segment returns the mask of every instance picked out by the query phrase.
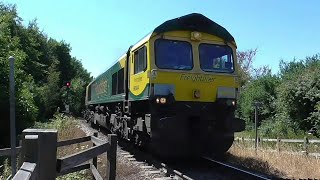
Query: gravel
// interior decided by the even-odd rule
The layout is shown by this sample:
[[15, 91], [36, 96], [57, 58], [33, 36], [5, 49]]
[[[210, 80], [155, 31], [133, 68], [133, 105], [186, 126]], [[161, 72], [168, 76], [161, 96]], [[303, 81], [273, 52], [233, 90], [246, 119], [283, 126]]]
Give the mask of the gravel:
[[[147, 162], [137, 161], [134, 157], [134, 156], [130, 154], [130, 152], [123, 150], [118, 144], [117, 151], [117, 179], [125, 180], [130, 179], [130, 180], [153, 179], [157, 178], [166, 177], [165, 173], [161, 168], [160, 170], [154, 167], [150, 166]], [[98, 138], [102, 139], [103, 140], [107, 140], [107, 136], [106, 133], [102, 132], [97, 129], [93, 129], [85, 120], [79, 120], [80, 124], [79, 122], [78, 128], [79, 128], [87, 134], [85, 135], [93, 135], [93, 133], [98, 131]], [[98, 167], [99, 167], [99, 162], [101, 162], [100, 170], [99, 168], [98, 169], [101, 174], [104, 174], [102, 167], [104, 168], [107, 166], [103, 163], [103, 157], [106, 157], [103, 153], [102, 158], [98, 158]]]

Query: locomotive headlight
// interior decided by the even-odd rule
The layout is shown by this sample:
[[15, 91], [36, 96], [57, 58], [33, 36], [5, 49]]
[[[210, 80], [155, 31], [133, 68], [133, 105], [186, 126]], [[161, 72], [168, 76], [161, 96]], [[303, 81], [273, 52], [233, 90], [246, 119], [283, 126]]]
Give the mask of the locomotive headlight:
[[156, 98], [156, 103], [158, 103], [165, 104], [167, 101], [168, 100], [164, 97], [160, 97], [162, 98]]
[[193, 93], [194, 98], [200, 98], [200, 90], [194, 90]]
[[166, 98], [160, 98], [160, 102], [163, 104], [166, 103]]
[[200, 39], [201, 35], [200, 33], [196, 32], [194, 34], [194, 38], [196, 39]]
[[232, 102], [232, 100], [228, 99], [226, 102], [227, 105], [230, 106], [231, 106]]
[[236, 105], [236, 101], [232, 99], [228, 99], [227, 101], [226, 99], [226, 104], [229, 106], [235, 106]]
[[201, 33], [199, 32], [191, 32], [191, 40], [195, 40], [200, 41], [201, 39]]

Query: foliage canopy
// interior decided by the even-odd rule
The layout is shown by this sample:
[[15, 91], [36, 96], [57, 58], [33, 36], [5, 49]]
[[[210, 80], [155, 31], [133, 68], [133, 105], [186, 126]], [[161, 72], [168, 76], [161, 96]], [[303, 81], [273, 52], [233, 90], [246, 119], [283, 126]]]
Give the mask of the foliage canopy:
[[[18, 133], [25, 128], [33, 125], [35, 121], [45, 121], [50, 118], [56, 111], [58, 107], [64, 108], [64, 103], [68, 102], [74, 113], [78, 116], [84, 107], [84, 96], [85, 86], [93, 79], [87, 71], [82, 65], [81, 61], [70, 55], [71, 48], [70, 45], [63, 41], [58, 42], [57, 40], [48, 37], [45, 33], [40, 31], [35, 19], [26, 26], [22, 26], [22, 18], [19, 17], [15, 5], [6, 4], [0, 3], [0, 77], [0, 87], [1, 91], [0, 96], [0, 111], [1, 117], [3, 123], [0, 127], [0, 133], [2, 146], [7, 146], [9, 141], [9, 84], [9, 56], [15, 56], [15, 62], [16, 120]], [[64, 81], [72, 81], [74, 86], [69, 90], [71, 101], [66, 101], [64, 94], [66, 92]]]

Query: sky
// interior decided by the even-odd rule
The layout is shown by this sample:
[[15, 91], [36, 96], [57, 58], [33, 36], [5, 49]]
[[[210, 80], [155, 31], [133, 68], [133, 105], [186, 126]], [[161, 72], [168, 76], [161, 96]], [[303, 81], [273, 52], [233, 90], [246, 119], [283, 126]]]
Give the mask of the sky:
[[232, 34], [236, 41], [238, 50], [242, 51], [255, 48], [259, 49], [254, 62], [254, 67], [268, 65], [274, 74], [279, 71], [279, 60], [290, 61], [294, 59], [302, 59], [320, 52], [320, 2], [316, 0], [303, 1], [299, 0], [270, 0], [266, 1], [248, 0], [178, 0], [164, 0], [160, 1], [148, 0], [67, 0], [5, 0], [4, 3], [16, 4], [19, 17], [23, 19], [23, 23], [27, 25], [29, 21], [36, 19], [40, 29], [50, 37], [67, 42], [72, 47], [71, 55], [80, 60], [85, 68], [95, 77], [104, 71], [122, 55], [128, 48], [154, 29], [158, 25], [167, 20], [191, 13], [200, 13], [224, 27]]

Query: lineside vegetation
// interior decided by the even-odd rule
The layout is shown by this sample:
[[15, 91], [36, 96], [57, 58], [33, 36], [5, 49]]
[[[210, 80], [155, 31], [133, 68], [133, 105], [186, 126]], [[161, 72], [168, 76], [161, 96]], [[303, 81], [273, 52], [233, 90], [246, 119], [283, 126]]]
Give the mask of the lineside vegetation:
[[[1, 117], [0, 136], [0, 148], [4, 148], [9, 147], [9, 126], [10, 122], [9, 113], [9, 56], [15, 56], [16, 112], [16, 126], [18, 135], [25, 128], [33, 126], [36, 121], [44, 122], [51, 118], [59, 106], [61, 111], [64, 110], [65, 103], [70, 104], [70, 109], [75, 115], [79, 115], [84, 105], [85, 86], [92, 79], [87, 71], [82, 65], [80, 60], [70, 55], [71, 48], [69, 44], [64, 41], [58, 41], [50, 37], [38, 27], [36, 20], [31, 21], [25, 26], [21, 17], [19, 16], [15, 5], [0, 3], [0, 91], [0, 113]], [[71, 82], [68, 98], [67, 97], [66, 82]]]
[[312, 132], [310, 138], [320, 137], [320, 54], [308, 56], [304, 59], [288, 61], [281, 60], [279, 64], [280, 70], [277, 74], [272, 74], [270, 69], [267, 65], [257, 69], [252, 67], [252, 63], [257, 52], [257, 49], [238, 52], [238, 56], [242, 72], [242, 83], [240, 99], [238, 106], [238, 116], [246, 120], [246, 131], [236, 134], [239, 136], [253, 136], [254, 124], [254, 108], [252, 104], [257, 101], [262, 102], [262, 106], [259, 108], [258, 125], [260, 136], [270, 138], [302, 138]]

